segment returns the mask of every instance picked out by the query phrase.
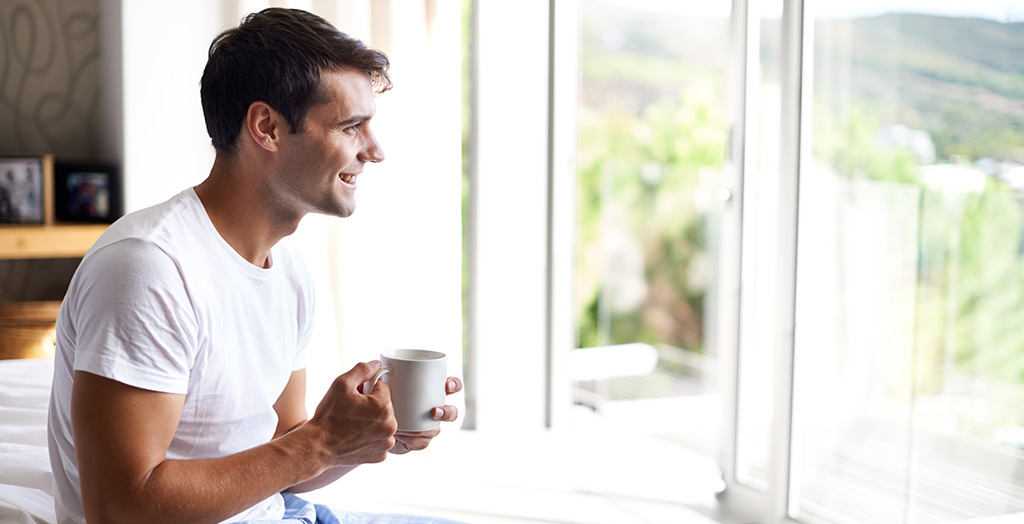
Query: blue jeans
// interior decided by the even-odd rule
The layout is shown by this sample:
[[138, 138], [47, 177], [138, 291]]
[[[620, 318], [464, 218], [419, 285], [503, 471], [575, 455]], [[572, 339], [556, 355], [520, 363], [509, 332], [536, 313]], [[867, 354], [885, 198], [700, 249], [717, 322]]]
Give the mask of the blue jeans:
[[284, 515], [282, 520], [256, 520], [239, 522], [234, 524], [461, 524], [454, 521], [430, 517], [394, 514], [361, 513], [338, 511], [327, 506], [314, 504], [290, 493], [282, 493], [286, 507]]

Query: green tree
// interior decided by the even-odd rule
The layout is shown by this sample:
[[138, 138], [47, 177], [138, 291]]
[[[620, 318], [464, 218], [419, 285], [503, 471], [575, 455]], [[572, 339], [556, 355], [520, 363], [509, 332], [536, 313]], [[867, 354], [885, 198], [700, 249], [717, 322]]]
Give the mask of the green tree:
[[[580, 307], [579, 338], [580, 346], [632, 342], [664, 343], [697, 351], [702, 350], [705, 250], [703, 218], [694, 204], [702, 173], [722, 167], [725, 149], [725, 125], [720, 102], [712, 89], [695, 87], [682, 91], [678, 101], [650, 104], [641, 114], [585, 108], [582, 115], [579, 223], [580, 241], [577, 289]], [[608, 340], [599, 335], [602, 296], [608, 292], [602, 247], [611, 227], [628, 233], [642, 250], [642, 276], [647, 285], [645, 295], [635, 309], [612, 312], [607, 320], [613, 324]]]

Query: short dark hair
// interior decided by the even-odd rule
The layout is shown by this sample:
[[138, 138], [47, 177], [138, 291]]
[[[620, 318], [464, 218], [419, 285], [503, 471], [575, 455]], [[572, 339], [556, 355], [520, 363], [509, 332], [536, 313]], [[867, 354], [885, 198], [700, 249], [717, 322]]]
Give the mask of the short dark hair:
[[348, 68], [363, 71], [368, 75], [375, 93], [382, 93], [393, 87], [388, 73], [389, 61], [386, 55], [341, 32], [321, 17], [298, 9], [269, 8], [246, 16], [238, 27], [224, 31], [213, 40], [201, 81], [200, 95], [208, 132], [217, 151], [233, 157], [236, 152], [238, 136], [250, 105], [256, 101], [264, 101], [284, 116], [294, 133], [302, 132], [306, 114], [311, 107], [326, 100], [321, 81], [321, 72]]

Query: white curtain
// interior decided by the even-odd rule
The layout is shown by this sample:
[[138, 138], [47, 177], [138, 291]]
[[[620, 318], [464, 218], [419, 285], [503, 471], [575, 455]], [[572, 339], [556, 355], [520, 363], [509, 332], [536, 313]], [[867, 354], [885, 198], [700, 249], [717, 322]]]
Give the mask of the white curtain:
[[[306, 1], [304, 7], [324, 16], [342, 30], [389, 54], [394, 89], [377, 98], [377, 114], [372, 124], [385, 153], [386, 161], [368, 166], [358, 182], [356, 214], [344, 220], [318, 216], [307, 216], [295, 237], [303, 249], [317, 285], [318, 317], [308, 362], [309, 404], [311, 411], [335, 376], [360, 361], [375, 359], [384, 348], [427, 348], [448, 353], [449, 374], [462, 376], [461, 271], [461, 71], [460, 1], [456, 0], [423, 1]], [[463, 406], [461, 395], [451, 401]]]

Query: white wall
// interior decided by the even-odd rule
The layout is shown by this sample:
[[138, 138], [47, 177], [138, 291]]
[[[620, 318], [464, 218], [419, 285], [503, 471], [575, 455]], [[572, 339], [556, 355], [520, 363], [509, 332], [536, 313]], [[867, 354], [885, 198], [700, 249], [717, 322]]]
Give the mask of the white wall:
[[105, 2], [102, 6], [104, 16], [114, 16], [107, 9], [120, 10], [121, 44], [121, 104], [123, 128], [123, 171], [125, 175], [125, 211], [132, 211], [163, 201], [184, 189], [203, 180], [209, 172], [213, 158], [213, 149], [206, 131], [199, 96], [199, 85], [210, 41], [225, 27], [223, 4], [206, 0], [180, 0], [173, 3], [124, 0]]

